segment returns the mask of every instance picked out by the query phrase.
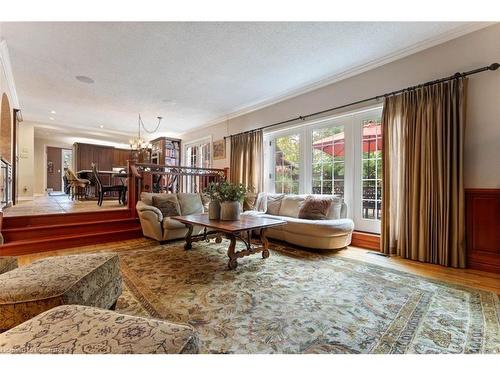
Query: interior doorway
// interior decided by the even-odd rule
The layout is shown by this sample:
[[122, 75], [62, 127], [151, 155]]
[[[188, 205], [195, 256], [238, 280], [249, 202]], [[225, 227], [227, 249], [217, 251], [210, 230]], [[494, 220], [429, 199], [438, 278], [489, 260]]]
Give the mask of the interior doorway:
[[64, 148], [47, 146], [47, 163], [46, 184], [47, 192], [61, 192], [65, 191], [64, 173], [66, 169], [71, 167], [72, 163], [73, 154], [71, 149], [66, 149]]

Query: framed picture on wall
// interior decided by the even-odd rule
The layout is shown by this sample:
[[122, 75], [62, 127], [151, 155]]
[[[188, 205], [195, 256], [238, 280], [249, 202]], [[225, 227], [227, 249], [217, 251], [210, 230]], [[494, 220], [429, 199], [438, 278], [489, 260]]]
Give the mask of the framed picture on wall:
[[221, 139], [223, 140], [214, 141], [213, 144], [213, 160], [217, 160], [224, 159], [226, 158], [226, 154], [225, 150], [226, 148], [226, 144], [225, 139]]

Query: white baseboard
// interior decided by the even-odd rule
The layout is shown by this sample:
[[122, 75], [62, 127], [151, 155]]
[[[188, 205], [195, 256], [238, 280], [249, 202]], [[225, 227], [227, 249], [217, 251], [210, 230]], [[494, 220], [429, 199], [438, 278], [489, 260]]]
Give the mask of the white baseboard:
[[34, 196], [20, 196], [16, 199], [19, 201], [27, 201], [34, 200]]

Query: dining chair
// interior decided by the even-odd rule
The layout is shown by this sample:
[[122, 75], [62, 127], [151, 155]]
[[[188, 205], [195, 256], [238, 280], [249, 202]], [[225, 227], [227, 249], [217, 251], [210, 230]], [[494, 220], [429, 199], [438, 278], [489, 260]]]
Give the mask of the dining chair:
[[95, 181], [98, 194], [98, 206], [102, 206], [103, 201], [105, 193], [110, 192], [118, 192], [118, 200], [120, 204], [125, 204], [125, 200], [127, 188], [127, 186], [123, 184], [119, 185], [104, 185], [100, 179], [99, 172], [95, 163], [92, 164], [92, 169]]

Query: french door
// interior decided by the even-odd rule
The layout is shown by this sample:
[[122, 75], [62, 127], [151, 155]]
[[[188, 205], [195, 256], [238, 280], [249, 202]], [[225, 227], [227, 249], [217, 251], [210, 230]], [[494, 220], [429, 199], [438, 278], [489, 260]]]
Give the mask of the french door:
[[355, 162], [353, 191], [355, 199], [353, 201], [353, 218], [357, 230], [373, 233], [380, 233], [380, 228], [382, 196], [382, 142], [381, 109], [360, 113], [354, 117], [355, 131], [354, 153], [356, 157]]
[[382, 146], [381, 117], [382, 107], [345, 114], [302, 125], [265, 134], [264, 156], [265, 160], [265, 189], [269, 192], [292, 194], [302, 194], [307, 193], [342, 196], [348, 207], [348, 216], [354, 220], [356, 230], [380, 234], [382, 171]]

